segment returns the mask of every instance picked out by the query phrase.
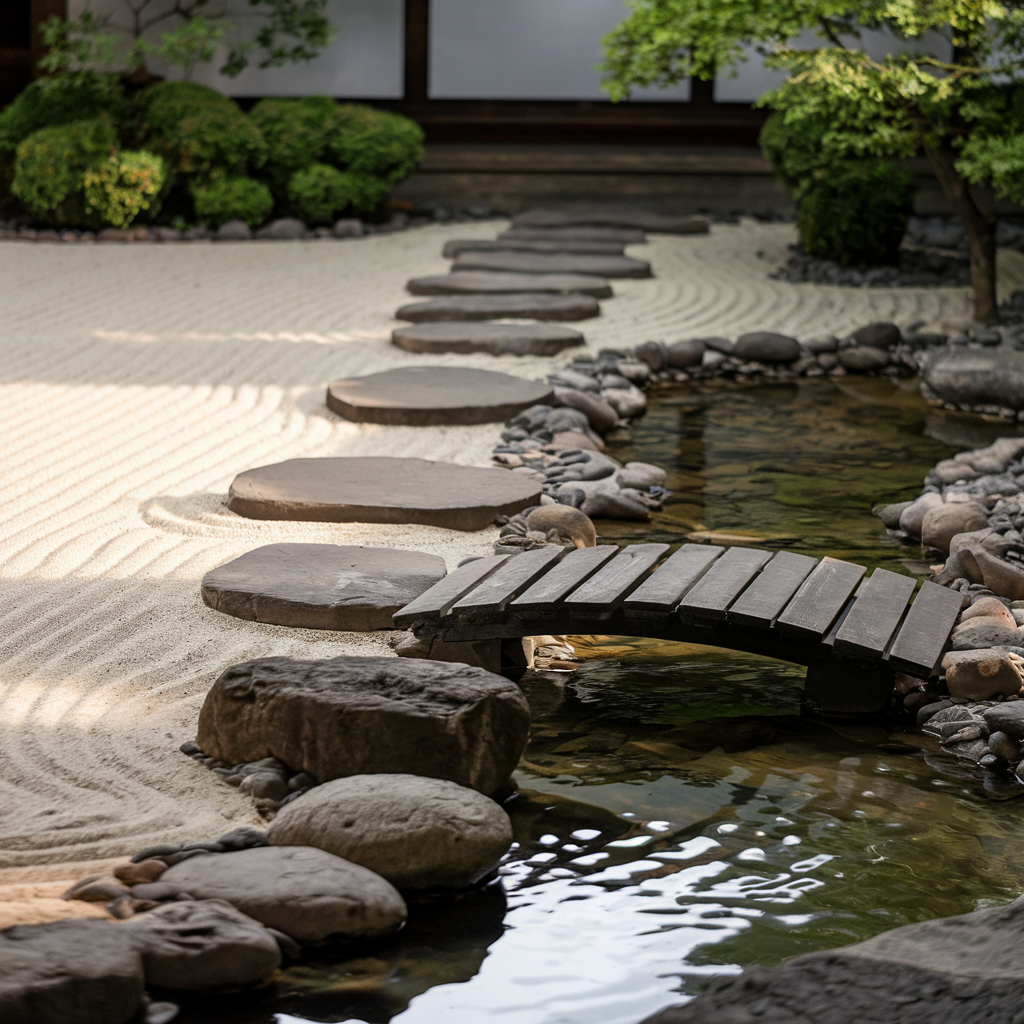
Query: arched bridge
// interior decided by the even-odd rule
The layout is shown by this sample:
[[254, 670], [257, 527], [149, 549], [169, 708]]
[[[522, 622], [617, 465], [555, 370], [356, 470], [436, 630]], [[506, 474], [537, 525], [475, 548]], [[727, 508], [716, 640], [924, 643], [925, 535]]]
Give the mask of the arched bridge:
[[867, 578], [865, 567], [827, 557], [820, 560], [794, 552], [685, 543], [666, 559], [669, 545], [647, 543], [620, 548], [610, 545], [572, 550], [548, 547], [514, 555], [489, 556], [464, 564], [394, 615], [396, 626], [435, 636], [446, 644], [492, 641], [496, 652], [502, 641], [543, 634], [608, 634], [649, 637], [743, 651], [809, 666], [804, 695], [823, 710], [834, 712], [878, 712], [886, 706], [897, 670], [926, 680], [936, 672], [962, 605], [961, 593], [878, 568]]

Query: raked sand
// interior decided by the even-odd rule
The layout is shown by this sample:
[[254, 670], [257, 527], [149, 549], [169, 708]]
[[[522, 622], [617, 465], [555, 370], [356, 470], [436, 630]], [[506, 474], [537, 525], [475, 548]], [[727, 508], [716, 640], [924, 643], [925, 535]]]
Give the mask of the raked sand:
[[[351, 424], [326, 411], [323, 391], [330, 380], [402, 365], [466, 365], [537, 377], [573, 358], [423, 357], [399, 351], [387, 342], [407, 277], [446, 271], [441, 244], [454, 237], [492, 237], [503, 225], [493, 222], [423, 229], [344, 242], [80, 246], [0, 242], [0, 849], [0, 883], [47, 882], [74, 874], [65, 864], [123, 856], [150, 842], [206, 839], [244, 823], [259, 823], [248, 800], [178, 752], [178, 744], [193, 738], [203, 696], [224, 666], [266, 654], [321, 658], [344, 654], [391, 655], [383, 635], [294, 630], [234, 620], [204, 607], [198, 591], [203, 573], [253, 547], [274, 541], [313, 540], [412, 548], [442, 554], [451, 569], [464, 556], [489, 550], [495, 529], [469, 534], [428, 527], [249, 522], [221, 505], [236, 472], [298, 456], [401, 455], [487, 466], [498, 427], [406, 428]], [[630, 252], [653, 261], [656, 279], [619, 282], [600, 319], [582, 324], [591, 348], [771, 328], [802, 336], [847, 330], [873, 319], [936, 321], [966, 315], [967, 290], [854, 290], [774, 282], [765, 273], [783, 261], [791, 226], [746, 224], [714, 227], [711, 237], [660, 237]], [[1024, 282], [1023, 259], [1011, 253], [1004, 262], [1006, 290]]]

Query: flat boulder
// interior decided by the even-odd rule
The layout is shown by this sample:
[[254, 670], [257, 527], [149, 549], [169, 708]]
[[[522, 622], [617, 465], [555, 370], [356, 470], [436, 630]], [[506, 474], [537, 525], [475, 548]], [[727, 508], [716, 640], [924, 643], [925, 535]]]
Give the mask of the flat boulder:
[[923, 517], [920, 537], [923, 544], [945, 552], [949, 552], [952, 539], [958, 534], [972, 532], [984, 529], [989, 524], [985, 510], [980, 504], [973, 502], [946, 502], [929, 509]]
[[837, 357], [840, 365], [848, 371], [856, 373], [863, 373], [875, 371], [882, 369], [889, 365], [890, 357], [886, 350], [870, 346], [856, 346], [838, 350]]
[[447, 425], [470, 425], [504, 421], [533, 405], [549, 402], [553, 396], [550, 386], [522, 378], [488, 370], [459, 367], [418, 366], [397, 368], [365, 376], [335, 381], [327, 388], [327, 405], [331, 410], [352, 421], [394, 425], [428, 426]]
[[604, 255], [623, 255], [624, 242], [613, 240], [578, 240], [566, 238], [534, 240], [536, 239], [504, 237], [496, 240], [486, 239], [457, 239], [446, 242], [442, 251], [443, 258], [454, 259], [464, 253], [519, 252], [548, 253], [574, 253]]
[[445, 322], [441, 321], [400, 327], [392, 331], [392, 344], [407, 351], [418, 353], [440, 353], [453, 352], [463, 354], [483, 352], [498, 356], [508, 354], [518, 356], [532, 355], [553, 356], [567, 348], [584, 345], [585, 339], [581, 332], [554, 324], [534, 323]]
[[443, 275], [433, 275], [410, 279], [405, 287], [412, 295], [470, 295], [516, 293], [574, 293], [599, 299], [612, 297], [613, 291], [606, 279], [597, 276], [573, 273], [513, 273], [466, 270]]
[[400, 890], [469, 887], [493, 872], [513, 841], [512, 826], [507, 814], [498, 804], [476, 791], [448, 781], [405, 774], [375, 774], [345, 777], [317, 786], [281, 809], [266, 831], [272, 846], [314, 846], [375, 872]]
[[534, 291], [508, 294], [463, 295], [406, 304], [396, 312], [396, 318], [416, 323], [435, 321], [473, 321], [503, 319], [532, 319], [550, 321], [579, 321], [600, 315], [600, 305], [593, 297], [577, 293], [567, 294], [553, 294]]
[[1019, 646], [1024, 639], [1024, 634], [1015, 627], [1008, 625], [1002, 617], [980, 616], [965, 621], [954, 629], [951, 636], [951, 643], [954, 651], [969, 651], [999, 646]]
[[[947, 684], [951, 696], [971, 700], [988, 700], [1018, 694], [1024, 681], [1024, 660], [1014, 653], [1005, 651], [981, 649], [962, 651], [950, 651], [943, 657], [942, 668], [946, 674]], [[1009, 729], [1001, 729], [1011, 735]]]
[[881, 350], [886, 351], [899, 345], [902, 341], [902, 334], [898, 326], [893, 323], [880, 321], [868, 324], [852, 332], [850, 336], [856, 346], [870, 347]]
[[259, 228], [255, 235], [256, 239], [273, 240], [298, 240], [304, 238], [308, 229], [304, 222], [295, 218], [278, 218]]
[[701, 365], [705, 350], [705, 342], [701, 339], [687, 339], [676, 342], [667, 347], [667, 362], [670, 367], [677, 369], [684, 369]]
[[600, 226], [620, 228], [633, 228], [645, 231], [680, 234], [703, 234], [709, 232], [709, 222], [703, 217], [671, 215], [639, 210], [611, 210], [593, 209], [567, 210], [536, 209], [526, 211], [512, 218], [513, 228], [530, 227], [555, 228], [561, 227]]
[[733, 357], [745, 361], [753, 361], [769, 364], [790, 363], [796, 360], [800, 354], [799, 342], [794, 338], [774, 332], [761, 331], [744, 334], [737, 339], [732, 351]]
[[576, 409], [584, 413], [593, 429], [599, 434], [604, 435], [619, 424], [619, 416], [609, 403], [598, 395], [573, 388], [556, 386], [554, 390], [553, 405]]
[[363, 774], [412, 774], [452, 781], [490, 796], [504, 791], [527, 743], [530, 712], [519, 688], [501, 676], [457, 662], [348, 656], [319, 661], [279, 657], [254, 660], [227, 668], [209, 691], [199, 715], [197, 742], [205, 753], [233, 765], [273, 756], [296, 771], [305, 771], [318, 781]]
[[300, 628], [351, 631], [365, 631], [394, 628], [392, 614], [446, 576], [445, 560], [436, 555], [406, 550], [325, 544], [281, 543], [259, 547], [205, 574], [201, 589], [204, 604], [218, 611], [246, 620]]
[[281, 965], [281, 953], [275, 937], [260, 923], [235, 908], [232, 904], [219, 899], [193, 899], [168, 903], [129, 919], [123, 927], [131, 934], [142, 954], [146, 983], [161, 988], [204, 991], [255, 986]]
[[145, 983], [142, 958], [130, 933], [112, 921], [71, 919], [35, 925], [17, 925], [0, 931], [0, 1020], [5, 1024], [126, 1024], [135, 1020], [145, 1003]]
[[595, 275], [605, 278], [649, 278], [653, 276], [649, 262], [622, 255], [609, 255], [572, 253], [488, 252], [470, 251], [461, 253], [456, 259], [453, 268], [454, 272], [481, 270], [535, 275], [540, 274], [574, 274]]
[[647, 239], [643, 230], [635, 228], [578, 225], [569, 227], [515, 227], [498, 234], [498, 242], [504, 242], [510, 240], [528, 240], [552, 242], [579, 241], [593, 241], [616, 242], [623, 245], [646, 243]]
[[471, 531], [489, 526], [497, 515], [510, 515], [539, 501], [540, 486], [531, 480], [494, 468], [481, 468], [409, 458], [370, 457], [294, 459], [249, 470], [236, 476], [229, 489], [227, 506], [233, 512], [251, 519], [327, 522], [408, 523]]
[[921, 372], [922, 390], [926, 396], [957, 405], [975, 406], [995, 406], [1017, 410], [1024, 409], [1024, 353], [1009, 346], [1000, 346], [996, 348], [981, 348], [962, 346], [947, 347], [929, 350]]

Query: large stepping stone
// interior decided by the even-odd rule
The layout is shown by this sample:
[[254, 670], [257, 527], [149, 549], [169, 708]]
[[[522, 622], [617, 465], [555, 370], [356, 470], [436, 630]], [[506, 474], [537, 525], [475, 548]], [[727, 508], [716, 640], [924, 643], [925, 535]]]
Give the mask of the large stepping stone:
[[438, 353], [453, 352], [462, 354], [485, 352], [497, 356], [505, 354], [552, 356], [567, 348], [582, 345], [586, 342], [581, 332], [565, 327], [545, 323], [525, 324], [475, 322], [442, 322], [397, 327], [392, 334], [392, 344], [407, 351], [418, 353]]
[[294, 459], [246, 471], [236, 476], [228, 492], [228, 509], [252, 519], [327, 522], [355, 522], [430, 525], [468, 531], [483, 529], [499, 515], [510, 515], [539, 502], [540, 486], [534, 481], [502, 469], [481, 468], [409, 458], [368, 457]]
[[446, 573], [445, 561], [438, 556], [414, 551], [357, 546], [307, 543], [280, 543], [259, 547], [207, 573], [202, 582], [202, 597], [206, 606], [241, 619], [290, 627], [347, 631], [367, 631], [394, 628], [393, 613], [442, 579]]
[[501, 273], [482, 271], [467, 271], [442, 275], [434, 275], [410, 279], [405, 286], [412, 295], [461, 295], [517, 293], [576, 293], [597, 298], [609, 298], [614, 294], [607, 280], [596, 276], [572, 273]]
[[327, 389], [327, 406], [351, 421], [395, 425], [429, 426], [442, 425], [467, 425], [506, 421], [531, 405], [548, 404], [554, 396], [550, 385], [483, 369], [420, 366], [393, 369], [366, 376], [336, 381]]
[[649, 262], [622, 255], [608, 255], [553, 253], [500, 252], [467, 252], [460, 255], [454, 263], [453, 272], [478, 270], [510, 272], [525, 274], [592, 274], [607, 278], [648, 278], [653, 276]]
[[643, 231], [635, 228], [625, 228], [590, 226], [545, 228], [523, 227], [512, 228], [498, 234], [498, 241], [504, 242], [510, 240], [533, 241], [543, 241], [556, 243], [569, 241], [578, 242], [589, 241], [613, 242], [625, 245], [646, 243], [647, 239]]
[[623, 211], [591, 210], [571, 211], [536, 209], [516, 215], [512, 220], [513, 227], [547, 227], [602, 226], [639, 229], [645, 231], [685, 234], [708, 233], [709, 222], [701, 217], [669, 215], [643, 211]]
[[578, 253], [612, 255], [622, 255], [624, 243], [616, 241], [590, 240], [540, 240], [505, 238], [500, 240], [476, 239], [450, 240], [443, 246], [442, 255], [446, 258], [453, 259], [465, 252], [499, 252], [519, 251], [545, 253]]
[[455, 296], [407, 304], [396, 311], [396, 318], [414, 322], [445, 321], [477, 321], [510, 318], [555, 321], [574, 321], [592, 318], [600, 315], [600, 305], [594, 298], [576, 293], [560, 294], [530, 292], [504, 295], [477, 295]]

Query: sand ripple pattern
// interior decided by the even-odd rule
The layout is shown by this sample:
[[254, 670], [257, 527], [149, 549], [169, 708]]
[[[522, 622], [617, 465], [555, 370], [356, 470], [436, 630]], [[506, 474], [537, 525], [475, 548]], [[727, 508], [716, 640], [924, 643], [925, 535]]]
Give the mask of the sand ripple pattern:
[[[446, 271], [440, 248], [449, 237], [493, 237], [498, 224], [432, 228], [350, 242], [142, 246], [53, 246], [0, 242], [0, 278], [6, 285], [0, 341], [0, 581], [0, 868], [122, 855], [150, 841], [202, 839], [253, 818], [250, 803], [175, 751], [194, 731], [196, 715], [209, 684], [231, 662], [272, 654], [313, 657], [388, 651], [382, 636], [304, 631], [245, 623], [210, 611], [200, 601], [198, 584], [204, 572], [254, 546], [281, 540], [314, 540], [414, 548], [442, 554], [450, 565], [489, 548], [494, 530], [468, 535], [435, 528], [250, 522], [227, 511], [222, 500], [236, 472], [289, 457], [398, 454], [488, 466], [494, 426], [414, 429], [347, 424], [324, 408], [323, 387], [333, 379], [429, 361], [391, 347], [387, 339], [408, 277]], [[658, 238], [642, 250], [659, 274], [653, 281], [619, 281], [601, 319], [582, 325], [592, 348], [765, 327], [807, 334], [849, 328], [874, 317], [935, 320], [966, 313], [964, 291], [857, 291], [796, 286], [766, 280], [765, 272], [784, 258], [790, 227], [746, 225], [717, 227], [710, 238]], [[430, 363], [499, 369], [532, 379], [571, 358], [556, 360], [443, 355]]]

